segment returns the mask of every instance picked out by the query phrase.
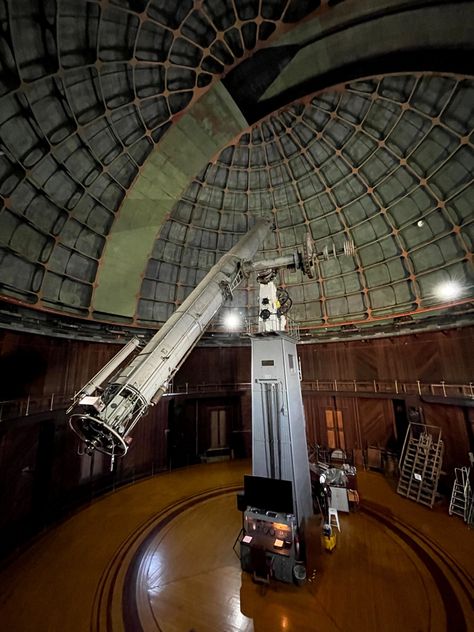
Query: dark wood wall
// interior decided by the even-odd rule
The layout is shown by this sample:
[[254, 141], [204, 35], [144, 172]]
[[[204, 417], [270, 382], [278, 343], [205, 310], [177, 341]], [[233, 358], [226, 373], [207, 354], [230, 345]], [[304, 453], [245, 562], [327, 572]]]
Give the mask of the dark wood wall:
[[474, 328], [463, 329], [388, 338], [372, 339], [343, 343], [331, 343], [299, 346], [304, 380], [329, 379], [352, 380], [395, 380], [413, 382], [417, 380], [430, 383], [444, 381], [452, 383], [468, 383], [474, 379]]
[[[474, 327], [426, 334], [340, 343], [330, 343], [310, 345], [299, 345], [298, 350], [301, 359], [304, 381], [329, 379], [352, 380], [387, 380], [435, 382], [468, 383], [474, 380]], [[84, 342], [34, 335], [19, 334], [0, 330], [0, 398], [7, 399], [28, 395], [72, 392], [80, 387], [121, 348], [116, 345]], [[227, 347], [205, 348], [199, 347], [192, 352], [175, 378], [175, 384], [225, 384], [250, 382], [250, 347]]]
[[54, 393], [72, 393], [82, 386], [120, 349], [120, 345], [94, 343], [10, 332], [0, 330], [0, 381], [0, 400], [19, 398], [29, 395], [35, 396]]
[[251, 350], [249, 345], [244, 347], [199, 347], [194, 350], [187, 359], [176, 376], [174, 383], [181, 386], [186, 383], [193, 384], [225, 384], [250, 383], [251, 359]]

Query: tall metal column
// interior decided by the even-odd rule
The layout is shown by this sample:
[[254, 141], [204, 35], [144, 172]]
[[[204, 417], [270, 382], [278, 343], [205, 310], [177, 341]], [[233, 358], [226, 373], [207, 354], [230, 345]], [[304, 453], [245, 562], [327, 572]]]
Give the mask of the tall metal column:
[[299, 375], [298, 360], [295, 341], [281, 332], [254, 334], [251, 338], [252, 348], [252, 395], [253, 475], [292, 481], [293, 489], [294, 509], [299, 527], [303, 520], [313, 514], [310, 477], [308, 461], [305, 420]]

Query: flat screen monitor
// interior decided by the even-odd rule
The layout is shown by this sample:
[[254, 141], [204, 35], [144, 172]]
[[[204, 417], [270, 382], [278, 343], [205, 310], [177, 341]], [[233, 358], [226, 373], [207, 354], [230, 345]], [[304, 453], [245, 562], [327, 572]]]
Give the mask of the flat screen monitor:
[[286, 480], [246, 475], [244, 477], [244, 492], [247, 505], [253, 507], [266, 511], [274, 511], [280, 513], [294, 513], [293, 501], [292, 482]]

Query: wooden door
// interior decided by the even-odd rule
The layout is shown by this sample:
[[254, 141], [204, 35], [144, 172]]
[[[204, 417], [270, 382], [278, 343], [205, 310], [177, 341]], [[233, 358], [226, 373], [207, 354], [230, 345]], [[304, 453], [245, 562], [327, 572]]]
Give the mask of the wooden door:
[[210, 410], [210, 448], [213, 449], [226, 447], [228, 446], [227, 419], [227, 410], [224, 408], [215, 408]]
[[343, 418], [342, 411], [331, 409], [325, 409], [325, 416], [328, 448], [333, 450], [338, 448], [344, 450], [345, 450], [345, 442]]

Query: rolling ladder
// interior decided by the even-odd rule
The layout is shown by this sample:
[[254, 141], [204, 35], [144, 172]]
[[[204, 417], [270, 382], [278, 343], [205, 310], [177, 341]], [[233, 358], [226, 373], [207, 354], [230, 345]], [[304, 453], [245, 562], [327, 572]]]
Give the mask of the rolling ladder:
[[472, 525], [473, 521], [473, 496], [469, 478], [470, 469], [465, 467], [460, 468], [455, 468], [455, 479], [451, 496], [449, 508], [449, 515], [456, 515], [462, 517], [463, 519], [468, 525]]
[[[433, 426], [427, 426], [423, 424], [410, 423], [405, 440], [400, 470], [400, 476], [397, 489], [399, 494], [417, 502], [432, 507], [436, 498], [438, 482], [441, 470], [444, 446], [441, 437], [441, 429]], [[429, 428], [434, 430], [434, 434], [427, 432]]]

